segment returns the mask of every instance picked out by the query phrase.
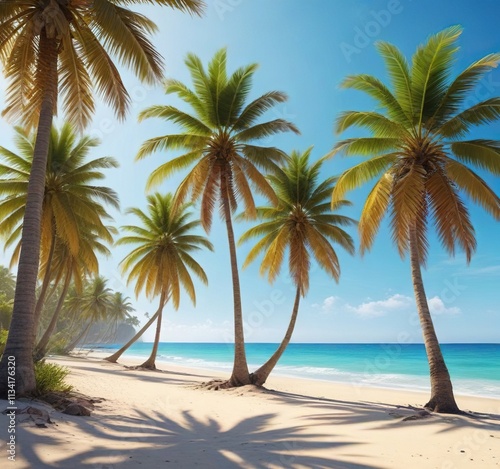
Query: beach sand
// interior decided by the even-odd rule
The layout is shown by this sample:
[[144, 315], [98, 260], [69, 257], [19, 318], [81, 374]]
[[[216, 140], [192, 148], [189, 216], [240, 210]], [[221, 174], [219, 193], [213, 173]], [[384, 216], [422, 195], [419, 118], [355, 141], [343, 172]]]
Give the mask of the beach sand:
[[[148, 372], [128, 369], [121, 365], [106, 362], [94, 357], [54, 357], [49, 361], [70, 367], [71, 373], [67, 380], [79, 392], [91, 397], [102, 399], [90, 417], [72, 416], [51, 410], [52, 423], [39, 428], [32, 419], [16, 422], [16, 462], [7, 460], [8, 415], [0, 414], [0, 468], [29, 468], [100, 469], [169, 467], [176, 468], [252, 468], [419, 469], [500, 468], [500, 400], [457, 395], [458, 406], [475, 413], [473, 417], [434, 414], [415, 419], [419, 412], [410, 407], [424, 404], [428, 395], [421, 393], [271, 376], [264, 390], [251, 387], [222, 391], [197, 390], [196, 385], [218, 376], [216, 372], [160, 365], [164, 372]], [[21, 409], [31, 403], [19, 399], [16, 405]], [[140, 362], [128, 359], [121, 362], [134, 365]], [[7, 401], [0, 401], [0, 411], [7, 407]]]

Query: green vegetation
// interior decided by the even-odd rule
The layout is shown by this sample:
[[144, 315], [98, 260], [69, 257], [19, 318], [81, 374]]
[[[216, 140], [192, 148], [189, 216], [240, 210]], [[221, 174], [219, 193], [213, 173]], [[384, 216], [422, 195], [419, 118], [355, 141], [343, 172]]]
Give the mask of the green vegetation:
[[65, 379], [71, 371], [66, 367], [51, 363], [48, 363], [43, 360], [35, 363], [34, 368], [36, 383], [36, 387], [33, 395], [38, 396], [42, 396], [51, 392], [69, 392], [73, 390], [73, 386], [66, 384]]
[[295, 301], [289, 325], [283, 340], [274, 354], [257, 370], [251, 374], [252, 384], [263, 385], [291, 340], [299, 309], [300, 297], [305, 295], [309, 288], [309, 273], [312, 259], [338, 283], [340, 276], [340, 263], [332, 243], [338, 244], [348, 252], [354, 254], [354, 243], [351, 237], [342, 227], [356, 225], [355, 220], [335, 212], [351, 205], [347, 200], [340, 200], [330, 207], [329, 201], [336, 178], [332, 177], [320, 182], [318, 178], [321, 167], [326, 159], [322, 158], [311, 164], [309, 159], [312, 148], [302, 153], [293, 151], [284, 168], [267, 177], [279, 201], [274, 206], [257, 208], [257, 214], [262, 223], [250, 229], [241, 236], [240, 243], [255, 237], [261, 238], [248, 254], [244, 267], [254, 260], [259, 254], [264, 253], [260, 271], [272, 284], [279, 274], [287, 251], [289, 259], [289, 272], [296, 289]]
[[222, 49], [214, 55], [206, 70], [197, 55], [189, 54], [185, 62], [190, 73], [194, 89], [190, 88], [177, 80], [167, 80], [165, 90], [167, 94], [175, 94], [190, 108], [191, 114], [169, 105], [153, 106], [140, 113], [140, 120], [157, 117], [180, 125], [182, 133], [154, 138], [144, 142], [136, 158], [140, 159], [159, 150], [182, 150], [186, 152], [159, 166], [149, 177], [148, 187], [158, 184], [171, 174], [183, 169], [190, 169], [175, 193], [177, 203], [181, 203], [190, 196], [193, 201], [201, 200], [200, 217], [204, 229], [209, 233], [215, 209], [219, 207], [222, 218], [226, 225], [230, 256], [234, 309], [235, 354], [232, 374], [227, 384], [233, 386], [249, 384], [250, 380], [245, 351], [240, 285], [232, 216], [241, 201], [249, 217], [255, 217], [256, 213], [253, 190], [275, 203], [276, 196], [263, 174], [277, 169], [279, 164], [286, 159], [286, 154], [277, 148], [260, 146], [255, 143], [269, 136], [291, 131], [299, 133], [294, 124], [280, 118], [265, 122], [259, 122], [262, 116], [279, 103], [287, 100], [285, 93], [275, 91], [269, 92], [247, 103], [256, 64], [241, 67], [228, 76], [226, 64], [227, 58], [226, 50]]
[[[165, 93], [181, 103], [179, 108], [167, 103], [151, 106], [139, 113], [139, 121], [154, 118], [164, 119], [168, 133], [174, 125], [180, 130], [144, 141], [135, 159], [166, 151], [165, 159], [149, 176], [146, 189], [152, 189], [176, 173], [184, 171], [182, 182], [171, 192], [149, 194], [146, 211], [131, 207], [127, 212], [139, 221], [116, 230], [108, 208], [119, 209], [118, 196], [111, 188], [97, 185], [106, 170], [119, 166], [113, 157], [89, 158], [99, 142], [83, 133], [92, 121], [97, 92], [122, 120], [132, 102], [113, 59], [132, 71], [139, 81], [154, 85], [163, 79], [163, 59], [149, 39], [157, 26], [147, 17], [130, 10], [129, 6], [150, 3], [200, 15], [202, 0], [100, 1], [29, 0], [0, 3], [0, 58], [8, 82], [3, 115], [20, 126], [15, 128], [17, 152], [0, 146], [0, 233], [5, 247], [14, 249], [10, 268], [17, 267], [17, 283], [8, 268], [0, 267], [0, 354], [0, 397], [7, 395], [7, 356], [16, 353], [17, 396], [71, 390], [64, 382], [68, 369], [42, 361], [50, 350], [65, 354], [86, 341], [103, 342], [114, 336], [120, 324], [139, 327], [130, 298], [109, 288], [108, 280], [99, 274], [99, 257], [110, 255], [113, 244], [134, 246], [119, 265], [136, 292], [158, 300], [158, 309], [134, 338], [108, 360], [114, 361], [156, 320], [156, 333], [151, 355], [141, 366], [154, 369], [165, 305], [169, 302], [178, 310], [183, 290], [196, 303], [195, 279], [206, 285], [209, 279], [194, 255], [201, 250], [214, 250], [211, 241], [197, 232], [201, 227], [209, 234], [217, 210], [226, 228], [230, 262], [235, 350], [232, 374], [222, 387], [264, 384], [292, 338], [302, 297], [308, 292], [310, 271], [313, 261], [338, 283], [341, 271], [335, 245], [354, 255], [354, 241], [346, 229], [357, 222], [340, 212], [351, 207], [344, 195], [370, 182], [375, 182], [365, 201], [358, 225], [361, 255], [371, 250], [384, 217], [388, 217], [393, 241], [401, 257], [409, 256], [413, 287], [430, 368], [431, 396], [425, 407], [438, 412], [458, 413], [451, 381], [429, 310], [421, 270], [427, 260], [430, 227], [434, 228], [440, 245], [451, 255], [461, 248], [469, 263], [476, 249], [476, 238], [468, 204], [473, 202], [500, 221], [500, 198], [475, 170], [500, 176], [500, 141], [466, 137], [474, 127], [500, 121], [500, 97], [491, 97], [467, 108], [467, 98], [483, 77], [500, 63], [500, 54], [489, 54], [453, 76], [461, 28], [456, 25], [434, 35], [416, 50], [410, 63], [395, 45], [379, 41], [376, 47], [386, 65], [390, 85], [368, 73], [346, 77], [341, 86], [363, 92], [377, 104], [374, 111], [344, 110], [336, 120], [336, 134], [361, 128], [370, 135], [340, 140], [328, 155], [311, 162], [311, 150], [286, 154], [282, 149], [263, 145], [267, 138], [300, 131], [293, 123], [281, 118], [269, 119], [268, 115], [288, 99], [282, 91], [270, 91], [254, 98], [250, 96], [257, 64], [248, 64], [228, 74], [226, 49], [220, 49], [206, 65], [193, 53], [184, 60], [192, 82], [189, 86], [173, 78], [165, 80]], [[233, 218], [241, 207], [244, 221], [259, 220], [239, 240], [258, 239], [243, 267], [261, 257], [261, 274], [274, 282], [287, 258], [288, 271], [297, 292], [286, 334], [274, 355], [251, 374], [246, 359], [242, 299]], [[319, 177], [326, 159], [336, 155], [363, 157], [363, 161], [336, 176]], [[52, 125], [59, 106], [67, 121], [59, 129]], [[192, 208], [199, 210], [199, 219], [192, 220]]]
[[491, 54], [475, 62], [450, 81], [451, 74], [459, 48], [456, 43], [462, 28], [455, 26], [438, 33], [417, 49], [410, 66], [401, 52], [392, 44], [379, 41], [377, 48], [385, 63], [391, 81], [392, 91], [375, 77], [368, 75], [347, 76], [342, 87], [363, 91], [377, 102], [377, 107], [384, 112], [346, 111], [337, 119], [336, 130], [340, 133], [354, 126], [368, 129], [371, 133], [370, 137], [352, 138], [341, 141], [334, 147], [334, 153], [365, 156], [366, 160], [346, 171], [340, 176], [332, 195], [333, 205], [347, 192], [375, 178], [376, 183], [367, 198], [359, 222], [360, 245], [361, 252], [369, 250], [385, 214], [389, 214], [393, 241], [402, 257], [409, 252], [415, 297], [430, 368], [431, 384], [431, 397], [425, 407], [439, 412], [459, 413], [454, 397], [451, 380], [438, 341], [423, 284], [421, 270], [427, 259], [429, 220], [434, 225], [440, 242], [444, 249], [453, 256], [457, 245], [464, 251], [468, 262], [476, 248], [476, 239], [466, 202], [470, 200], [478, 204], [496, 219], [500, 219], [500, 200], [491, 188], [468, 165], [500, 175], [500, 141], [483, 139], [467, 140], [466, 136], [473, 127], [500, 120], [500, 98], [491, 98], [467, 108], [465, 106], [468, 93], [500, 60], [500, 54]]

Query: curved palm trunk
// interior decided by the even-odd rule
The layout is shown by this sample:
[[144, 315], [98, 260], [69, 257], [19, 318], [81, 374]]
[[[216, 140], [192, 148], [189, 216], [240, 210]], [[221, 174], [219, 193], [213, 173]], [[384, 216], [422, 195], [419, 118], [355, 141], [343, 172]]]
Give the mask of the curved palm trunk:
[[265, 363], [257, 370], [250, 375], [251, 383], [257, 385], [263, 385], [281, 357], [286, 349], [291, 339], [297, 319], [300, 301], [300, 288], [297, 288], [293, 309], [288, 328], [282, 341], [278, 348], [266, 363]]
[[44, 304], [47, 291], [50, 284], [51, 270], [51, 266], [52, 260], [55, 250], [55, 231], [51, 240], [51, 244], [47, 260], [47, 264], [45, 269], [45, 273], [41, 289], [36, 304], [34, 312], [34, 326], [36, 331], [38, 327], [42, 309]]
[[49, 324], [45, 332], [35, 348], [34, 357], [36, 361], [40, 360], [46, 355], [47, 351], [47, 347], [50, 339], [56, 326], [59, 315], [62, 309], [63, 304], [69, 288], [72, 275], [71, 274], [67, 274], [61, 295], [56, 306], [56, 308]]
[[92, 324], [93, 323], [90, 319], [85, 327], [77, 336], [65, 349], [66, 353], [68, 353], [72, 351], [78, 344], [81, 340], [81, 339], [85, 337], [89, 331]]
[[150, 357], [143, 363], [138, 367], [145, 368], [154, 370], [156, 369], [155, 362], [157, 354], [160, 339], [162, 318], [162, 312], [166, 302], [165, 297], [166, 295], [162, 292], [160, 299], [160, 304], [159, 308], [157, 312], [157, 323], [154, 342], [152, 351]]
[[0, 362], [0, 398], [6, 398], [8, 389], [8, 366], [14, 357], [16, 365], [16, 396], [20, 397], [32, 393], [36, 387], [33, 363], [33, 350], [35, 339], [34, 317], [36, 284], [38, 273], [41, 236], [41, 219], [45, 185], [45, 178], [51, 129], [57, 94], [57, 76], [58, 44], [56, 39], [47, 37], [44, 28], [40, 34], [39, 55], [43, 61], [38, 63], [37, 73], [44, 77], [46, 86], [44, 90], [33, 157], [33, 162], [30, 174], [21, 241], [21, 246], [12, 319], [5, 349]]
[[431, 393], [431, 397], [425, 407], [435, 412], [450, 413], [461, 413], [455, 401], [452, 385], [449, 373], [443, 357], [438, 339], [434, 328], [427, 301], [421, 273], [420, 258], [418, 251], [416, 237], [416, 233], [414, 229], [410, 229], [410, 259], [414, 291], [420, 323], [422, 328], [425, 347], [430, 369]]
[[136, 342], [153, 323], [157, 318], [160, 313], [160, 309], [155, 312], [155, 313], [141, 329], [123, 346], [119, 350], [108, 357], [103, 359], [113, 363], [116, 363], [119, 358], [130, 346]]
[[223, 175], [221, 185], [221, 193], [224, 195], [222, 201], [227, 231], [230, 256], [234, 306], [234, 335], [235, 347], [234, 360], [232, 374], [228, 382], [229, 385], [235, 387], [250, 384], [250, 377], [246, 358], [243, 325], [241, 297], [235, 242], [230, 209], [226, 176]]

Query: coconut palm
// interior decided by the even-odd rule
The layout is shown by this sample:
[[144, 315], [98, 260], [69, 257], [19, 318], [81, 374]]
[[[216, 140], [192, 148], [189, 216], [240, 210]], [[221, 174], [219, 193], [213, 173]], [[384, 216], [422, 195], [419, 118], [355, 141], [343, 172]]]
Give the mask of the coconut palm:
[[182, 133], [158, 137], [145, 141], [138, 154], [138, 160], [156, 151], [182, 150], [186, 152], [162, 164], [151, 174], [147, 185], [154, 186], [176, 171], [191, 168], [176, 192], [176, 197], [180, 204], [189, 196], [194, 201], [201, 199], [201, 222], [207, 233], [211, 227], [214, 210], [219, 208], [227, 230], [231, 266], [234, 308], [234, 322], [235, 354], [232, 374], [226, 385], [235, 386], [249, 384], [249, 375], [245, 352], [240, 288], [232, 219], [232, 214], [241, 200], [248, 215], [256, 215], [252, 189], [272, 200], [276, 200], [271, 188], [261, 172], [273, 170], [285, 158], [285, 154], [276, 148], [259, 146], [253, 143], [272, 135], [288, 131], [299, 132], [294, 125], [280, 118], [265, 122], [258, 122], [262, 115], [276, 105], [285, 101], [286, 97], [282, 92], [272, 91], [258, 97], [247, 104], [252, 78], [257, 66], [253, 64], [239, 68], [228, 77], [226, 63], [226, 49], [218, 50], [206, 69], [197, 55], [189, 54], [185, 62], [191, 75], [194, 89], [188, 87], [178, 80], [166, 80], [165, 88], [166, 94], [175, 94], [191, 108], [190, 113], [169, 105], [152, 106], [140, 113], [140, 119], [158, 117], [180, 125]]
[[131, 315], [134, 310], [129, 298], [124, 296], [122, 292], [113, 292], [111, 299], [111, 305], [106, 318], [107, 328], [103, 330], [96, 342], [105, 342], [114, 336], [116, 333], [118, 325], [125, 322]]
[[340, 275], [340, 263], [332, 242], [337, 244], [351, 254], [355, 253], [352, 237], [341, 227], [354, 225], [356, 221], [334, 212], [351, 204], [345, 200], [338, 200], [332, 208], [329, 201], [336, 178], [332, 177], [319, 182], [320, 171], [325, 158], [320, 159], [313, 163], [309, 162], [311, 147], [303, 153], [293, 151], [284, 169], [267, 177], [278, 198], [278, 204], [274, 206], [257, 208], [258, 215], [262, 223], [251, 228], [242, 235], [240, 243], [256, 237], [261, 238], [250, 251], [244, 263], [244, 267], [256, 259], [258, 255], [264, 253], [260, 269], [262, 275], [267, 274], [270, 283], [274, 282], [280, 272], [287, 252], [290, 276], [296, 288], [296, 294], [289, 326], [281, 343], [270, 359], [251, 375], [252, 384], [263, 385], [287, 347], [291, 339], [298, 314], [300, 298], [305, 296], [309, 288], [309, 274], [312, 258], [338, 283]]
[[97, 254], [105, 256], [109, 256], [110, 252], [108, 248], [101, 242], [99, 236], [92, 230], [91, 226], [87, 226], [85, 230], [82, 226], [80, 235], [79, 250], [77, 256], [73, 255], [72, 251], [66, 243], [57, 238], [54, 253], [53, 265], [51, 270], [52, 274], [53, 291], [57, 291], [58, 286], [62, 281], [62, 289], [59, 293], [59, 297], [51, 318], [43, 334], [35, 347], [34, 356], [36, 360], [40, 360], [46, 355], [51, 337], [56, 327], [59, 316], [62, 311], [69, 288], [73, 284], [76, 291], [81, 293], [83, 288], [83, 284], [82, 280], [92, 275], [97, 275], [99, 268], [99, 263], [97, 258]]
[[428, 249], [428, 222], [432, 221], [443, 248], [453, 255], [457, 245], [464, 251], [468, 263], [476, 247], [475, 233], [463, 195], [481, 206], [496, 219], [500, 218], [500, 199], [479, 175], [467, 166], [471, 165], [496, 175], [500, 174], [500, 141], [480, 139], [466, 139], [468, 132], [476, 125], [492, 122], [500, 118], [500, 98], [493, 97], [467, 108], [463, 107], [468, 94], [484, 75], [498, 65], [500, 54], [491, 54], [477, 61], [453, 78], [451, 72], [458, 49], [456, 43], [462, 28], [454, 26], [438, 33], [417, 49], [410, 66], [400, 51], [393, 45], [383, 42], [378, 43], [377, 47], [385, 62], [392, 88], [387, 87], [378, 79], [369, 75], [350, 76], [344, 80], [343, 87], [363, 91], [376, 100], [382, 112], [347, 111], [341, 114], [336, 123], [336, 132], [342, 132], [353, 126], [366, 127], [372, 134], [368, 137], [354, 138], [341, 141], [334, 147], [334, 153], [364, 156], [367, 160], [345, 171], [339, 179], [332, 195], [333, 202], [343, 197], [346, 192], [373, 179], [377, 180], [364, 205], [359, 224], [362, 253], [370, 249], [384, 215], [389, 213], [392, 238], [402, 258], [409, 251], [414, 292], [430, 369], [431, 397], [425, 406], [435, 411], [450, 413], [459, 412], [454, 396], [450, 376], [441, 352], [426, 298], [421, 270], [427, 259]]
[[[0, 362], [0, 395], [5, 396], [7, 389], [7, 356], [17, 356], [16, 391], [19, 396], [30, 393], [35, 387], [35, 381], [32, 354], [35, 338], [34, 320], [35, 292], [39, 264], [40, 230], [46, 165], [52, 122], [59, 101], [69, 121], [82, 128], [89, 123], [94, 110], [93, 88], [97, 91], [114, 110], [119, 118], [125, 117], [130, 99], [111, 57], [117, 57], [121, 63], [131, 69], [140, 80], [151, 83], [157, 81], [162, 76], [162, 59], [147, 37], [157, 29], [153, 21], [127, 8], [132, 4], [143, 4], [144, 0], [102, 0], [96, 1], [74, 0], [28, 0], [24, 1], [4, 1], [0, 3], [0, 57], [9, 83], [6, 93], [6, 107], [4, 113], [11, 121], [38, 128], [26, 206], [13, 316], [5, 351]], [[198, 14], [202, 6], [201, 0], [147, 0], [151, 4], [164, 5]]]
[[[95, 181], [104, 179], [103, 169], [116, 168], [118, 164], [114, 158], [104, 157], [88, 160], [88, 153], [99, 144], [99, 140], [84, 136], [78, 139], [74, 128], [67, 122], [60, 129], [52, 128], [47, 161], [44, 196], [42, 208], [41, 249], [41, 275], [43, 282], [35, 309], [35, 329], [38, 321], [51, 278], [51, 266], [57, 239], [68, 246], [74, 258], [78, 255], [83, 230], [88, 230], [90, 226], [94, 227], [95, 235], [108, 242], [112, 242], [112, 236], [108, 227], [103, 224], [103, 220], [110, 220], [105, 204], [118, 209], [118, 195], [108, 187], [94, 185]], [[0, 167], [2, 174], [0, 178], [0, 195], [5, 196], [0, 202], [0, 233], [6, 236], [5, 248], [15, 245], [10, 266], [17, 264], [21, 247], [20, 241], [24, 218], [30, 172], [32, 167], [35, 141], [35, 133], [29, 134], [21, 128], [16, 128], [16, 143], [19, 149], [19, 155], [0, 146], [0, 153], [4, 162]]]
[[100, 321], [106, 321], [113, 306], [113, 292], [107, 285], [107, 280], [101, 276], [97, 276], [88, 281], [85, 287], [82, 295], [72, 297], [69, 306], [77, 320], [78, 330], [69, 343], [66, 348], [67, 353], [72, 350], [80, 343], [83, 343], [92, 325]]
[[171, 193], [164, 195], [156, 193], [147, 197], [148, 205], [147, 213], [137, 208], [131, 208], [127, 212], [136, 216], [140, 220], [141, 226], [129, 225], [122, 228], [130, 234], [118, 240], [118, 244], [137, 245], [123, 260], [121, 264], [124, 272], [128, 272], [128, 283], [135, 282], [135, 292], [138, 296], [143, 290], [148, 298], [159, 297], [157, 323], [153, 347], [150, 357], [139, 367], [155, 369], [155, 362], [160, 338], [163, 309], [170, 297], [174, 308], [178, 309], [180, 302], [181, 285], [195, 305], [196, 299], [195, 289], [190, 270], [204, 285], [208, 282], [205, 272], [190, 253], [205, 248], [213, 251], [212, 244], [204, 237], [193, 233], [200, 224], [200, 220], [190, 221], [191, 214], [188, 210], [191, 204], [174, 205], [174, 199]]

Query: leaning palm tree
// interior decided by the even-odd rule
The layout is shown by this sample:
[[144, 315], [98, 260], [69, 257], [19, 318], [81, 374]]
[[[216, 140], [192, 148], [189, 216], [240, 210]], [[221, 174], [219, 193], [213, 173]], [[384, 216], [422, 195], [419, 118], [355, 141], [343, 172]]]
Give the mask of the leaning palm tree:
[[261, 238], [248, 254], [244, 267], [257, 258], [259, 254], [264, 253], [260, 270], [261, 274], [267, 274], [270, 283], [274, 282], [280, 271], [287, 251], [290, 276], [296, 287], [295, 299], [289, 326], [281, 343], [270, 359], [251, 375], [252, 384], [263, 385], [286, 349], [291, 339], [299, 310], [300, 298], [307, 293], [309, 286], [309, 272], [312, 258], [337, 282], [340, 276], [340, 263], [332, 242], [337, 244], [351, 254], [355, 253], [353, 239], [342, 227], [356, 224], [355, 220], [333, 212], [351, 204], [345, 200], [338, 200], [331, 208], [329, 201], [336, 178], [331, 177], [321, 182], [318, 181], [321, 168], [326, 158], [320, 159], [314, 163], [309, 162], [311, 148], [303, 153], [293, 152], [284, 168], [268, 178], [278, 198], [278, 205], [271, 207], [258, 207], [257, 212], [262, 223], [250, 229], [241, 236], [240, 243], [256, 237]]
[[140, 367], [142, 368], [155, 369], [155, 362], [160, 338], [163, 310], [170, 297], [176, 310], [180, 305], [181, 285], [192, 301], [196, 302], [195, 288], [190, 272], [194, 273], [204, 284], [208, 283], [205, 271], [190, 254], [203, 248], [214, 250], [212, 245], [205, 237], [192, 233], [200, 225], [200, 221], [190, 221], [191, 213], [187, 211], [191, 204], [174, 205], [174, 199], [171, 193], [164, 195], [156, 193], [147, 197], [148, 205], [148, 213], [136, 208], [130, 208], [127, 212], [134, 215], [141, 221], [141, 226], [131, 225], [122, 228], [130, 234], [118, 240], [118, 244], [132, 244], [137, 246], [124, 258], [121, 264], [124, 272], [128, 272], [128, 283], [134, 281], [136, 296], [144, 291], [148, 298], [159, 296], [155, 337], [151, 355]]
[[[142, 337], [142, 336], [157, 319], [160, 313], [160, 309], [158, 309], [152, 316], [148, 318], [148, 320], [139, 331], [137, 331], [135, 335], [126, 343], [118, 350], [109, 356], [103, 359], [113, 363], [116, 363], [123, 353], [129, 348], [138, 340]], [[168, 303], [168, 297], [167, 300]]]
[[78, 255], [74, 256], [69, 246], [64, 242], [57, 238], [54, 254], [52, 273], [52, 278], [53, 290], [57, 292], [57, 288], [62, 282], [62, 289], [59, 293], [59, 297], [57, 303], [50, 320], [43, 334], [36, 344], [34, 352], [35, 360], [40, 360], [45, 356], [48, 350], [49, 342], [56, 328], [60, 313], [62, 312], [69, 289], [72, 283], [77, 292], [82, 292], [83, 286], [82, 279], [98, 273], [99, 265], [97, 254], [109, 256], [110, 252], [108, 248], [102, 243], [99, 236], [92, 229], [88, 225], [85, 230], [82, 226], [81, 230]]
[[455, 413], [459, 412], [454, 396], [450, 376], [442, 355], [430, 313], [422, 279], [421, 266], [427, 261], [428, 245], [427, 235], [429, 219], [435, 227], [441, 244], [450, 254], [454, 254], [457, 245], [464, 251], [468, 263], [476, 247], [474, 230], [462, 193], [481, 206], [496, 219], [500, 219], [500, 200], [484, 180], [466, 165], [470, 165], [500, 175], [500, 141], [464, 138], [475, 125], [492, 122], [500, 118], [500, 97], [493, 97], [467, 108], [463, 107], [468, 94], [484, 75], [498, 65], [500, 54], [491, 54], [477, 61], [452, 79], [451, 72], [458, 48], [456, 43], [462, 28], [455, 26], [438, 33], [417, 49], [410, 66], [400, 51], [393, 45], [383, 42], [378, 43], [377, 47], [385, 62], [391, 80], [392, 90], [371, 75], [349, 76], [343, 83], [343, 87], [364, 91], [378, 102], [381, 112], [348, 111], [341, 114], [336, 123], [337, 133], [354, 126], [366, 127], [372, 136], [340, 141], [333, 152], [348, 155], [360, 155], [368, 159], [346, 171], [339, 179], [332, 195], [333, 203], [343, 197], [346, 192], [376, 177], [377, 182], [367, 197], [361, 216], [359, 226], [362, 252], [370, 249], [384, 215], [388, 212], [391, 220], [392, 237], [402, 257], [409, 252], [414, 291], [430, 368], [431, 396], [425, 407], [438, 412]]
[[[57, 110], [57, 103], [61, 102], [68, 120], [82, 128], [89, 123], [94, 110], [93, 88], [114, 108], [118, 117], [123, 118], [131, 101], [111, 56], [117, 57], [121, 63], [131, 69], [143, 82], [156, 82], [162, 75], [162, 59], [147, 37], [157, 28], [149, 18], [128, 9], [131, 4], [143, 4], [144, 0], [102, 0], [98, 1], [36, 0], [0, 2], [0, 57], [10, 84], [7, 88], [5, 116], [23, 125], [38, 128], [26, 207], [13, 315], [5, 351], [0, 362], [0, 395], [4, 397], [7, 391], [7, 369], [9, 356], [17, 356], [16, 389], [18, 396], [27, 394], [35, 389], [35, 381], [32, 354], [35, 338], [34, 323], [35, 291], [39, 264], [40, 232], [46, 163], [53, 117]], [[200, 13], [202, 0], [148, 0], [151, 4], [164, 5], [191, 12]]]
[[251, 187], [270, 199], [275, 200], [274, 193], [261, 172], [274, 170], [286, 155], [276, 148], [259, 146], [252, 143], [269, 136], [287, 131], [299, 132], [294, 125], [280, 118], [265, 122], [258, 123], [259, 118], [267, 111], [287, 99], [283, 93], [275, 91], [269, 92], [246, 104], [256, 64], [241, 67], [228, 77], [226, 67], [227, 51], [223, 49], [216, 53], [206, 70], [197, 55], [189, 54], [185, 62], [191, 75], [194, 90], [176, 80], [167, 80], [165, 86], [166, 94], [175, 94], [191, 108], [192, 114], [169, 105], [153, 106], [140, 113], [139, 119], [159, 117], [180, 125], [183, 133], [154, 138], [144, 142], [138, 154], [138, 160], [156, 151], [181, 149], [186, 152], [162, 164], [151, 175], [148, 182], [149, 187], [156, 185], [174, 172], [192, 167], [178, 188], [176, 198], [180, 204], [190, 195], [193, 201], [201, 199], [201, 222], [206, 231], [210, 230], [214, 211], [218, 206], [227, 229], [233, 288], [235, 353], [232, 375], [226, 384], [231, 387], [250, 383], [245, 351], [240, 286], [231, 214], [236, 210], [238, 202], [242, 201], [248, 214], [255, 215], [255, 206]]
[[[118, 195], [108, 187], [94, 185], [104, 177], [103, 170], [117, 167], [118, 163], [112, 157], [102, 157], [88, 160], [88, 153], [99, 144], [99, 140], [84, 136], [78, 139], [74, 128], [67, 122], [60, 129], [52, 128], [48, 153], [41, 223], [41, 275], [43, 282], [36, 304], [34, 317], [35, 331], [52, 275], [51, 270], [56, 241], [66, 244], [74, 258], [78, 255], [82, 233], [93, 227], [94, 235], [109, 243], [112, 242], [112, 235], [109, 228], [103, 222], [110, 219], [105, 205], [118, 208]], [[6, 237], [5, 249], [15, 245], [10, 266], [17, 264], [21, 247], [20, 239], [22, 230], [36, 135], [28, 133], [20, 128], [16, 128], [16, 142], [19, 152], [15, 153], [0, 146], [0, 154], [2, 158], [0, 184], [0, 195], [5, 197], [0, 200], [0, 234]]]

